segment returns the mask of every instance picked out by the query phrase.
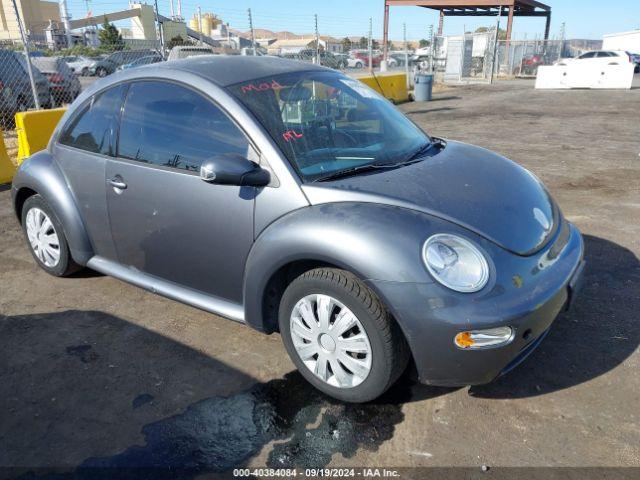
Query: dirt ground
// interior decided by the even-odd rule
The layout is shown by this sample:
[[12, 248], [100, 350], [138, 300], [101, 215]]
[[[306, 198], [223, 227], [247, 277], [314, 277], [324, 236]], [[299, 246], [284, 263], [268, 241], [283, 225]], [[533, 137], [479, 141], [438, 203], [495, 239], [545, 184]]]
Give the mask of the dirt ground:
[[[543, 344], [516, 370], [488, 386], [450, 389], [422, 387], [404, 377], [386, 396], [368, 405], [343, 405], [327, 399], [307, 386], [290, 363], [277, 335], [264, 336], [240, 325], [154, 295], [114, 279], [87, 272], [68, 279], [53, 279], [35, 266], [11, 210], [9, 190], [0, 191], [0, 466], [17, 468], [0, 471], [6, 478], [29, 472], [44, 474], [36, 467], [59, 467], [62, 473], [104, 466], [193, 468], [187, 478], [224, 471], [236, 466], [396, 466], [479, 466], [640, 467], [640, 316], [640, 91], [534, 91], [531, 82], [517, 81], [488, 86], [460, 86], [436, 94], [433, 103], [407, 103], [400, 108], [432, 134], [477, 144], [497, 151], [529, 168], [545, 182], [568, 218], [585, 233], [587, 268], [586, 284], [574, 311], [561, 315]], [[158, 471], [152, 478], [173, 478]]]

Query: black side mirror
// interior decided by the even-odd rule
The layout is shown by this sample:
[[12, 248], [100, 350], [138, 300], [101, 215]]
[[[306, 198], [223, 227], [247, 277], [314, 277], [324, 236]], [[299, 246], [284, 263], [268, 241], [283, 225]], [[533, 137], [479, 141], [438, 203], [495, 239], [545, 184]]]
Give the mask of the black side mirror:
[[270, 173], [254, 162], [249, 160], [241, 155], [233, 154], [226, 154], [213, 157], [203, 162], [200, 168], [200, 177], [204, 182], [227, 185], [248, 186], [260, 187], [268, 185], [270, 181]]

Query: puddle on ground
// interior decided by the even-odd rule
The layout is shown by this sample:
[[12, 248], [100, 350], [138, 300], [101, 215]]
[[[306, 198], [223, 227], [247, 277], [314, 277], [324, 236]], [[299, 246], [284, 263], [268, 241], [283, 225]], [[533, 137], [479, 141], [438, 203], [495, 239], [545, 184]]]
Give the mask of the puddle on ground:
[[118, 478], [152, 478], [156, 480], [167, 478], [194, 478], [199, 474], [221, 472], [244, 465], [268, 443], [274, 442], [272, 450], [268, 453], [267, 466], [272, 468], [303, 467], [310, 468], [327, 466], [333, 455], [339, 452], [346, 457], [352, 457], [360, 448], [375, 452], [380, 445], [393, 437], [396, 425], [403, 421], [402, 404], [411, 398], [411, 381], [403, 380], [377, 401], [366, 404], [345, 404], [325, 396], [313, 388], [296, 372], [291, 372], [283, 378], [256, 385], [249, 390], [229, 397], [212, 397], [191, 405], [183, 413], [146, 425], [142, 430], [145, 437], [145, 446], [132, 446], [113, 456], [87, 459], [72, 473], [48, 476], [57, 479], [113, 478], [113, 468], [118, 469]]

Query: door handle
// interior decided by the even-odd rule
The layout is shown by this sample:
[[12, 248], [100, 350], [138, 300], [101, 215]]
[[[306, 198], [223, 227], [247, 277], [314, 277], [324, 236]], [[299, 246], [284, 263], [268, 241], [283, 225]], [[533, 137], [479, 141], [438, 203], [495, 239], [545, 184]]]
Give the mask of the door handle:
[[127, 184], [123, 182], [121, 178], [120, 177], [117, 177], [109, 179], [106, 181], [113, 187], [118, 189], [123, 190], [127, 188]]

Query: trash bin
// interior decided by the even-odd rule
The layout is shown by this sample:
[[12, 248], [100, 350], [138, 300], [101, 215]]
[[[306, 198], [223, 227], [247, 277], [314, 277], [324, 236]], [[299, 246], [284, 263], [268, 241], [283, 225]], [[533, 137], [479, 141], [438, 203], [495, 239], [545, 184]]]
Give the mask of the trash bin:
[[432, 97], [433, 79], [434, 78], [433, 74], [426, 74], [418, 73], [415, 78], [414, 97], [414, 101], [430, 101]]

